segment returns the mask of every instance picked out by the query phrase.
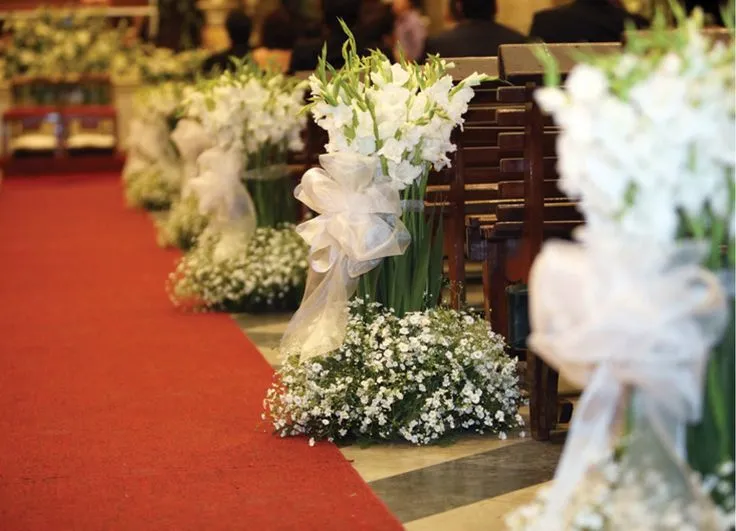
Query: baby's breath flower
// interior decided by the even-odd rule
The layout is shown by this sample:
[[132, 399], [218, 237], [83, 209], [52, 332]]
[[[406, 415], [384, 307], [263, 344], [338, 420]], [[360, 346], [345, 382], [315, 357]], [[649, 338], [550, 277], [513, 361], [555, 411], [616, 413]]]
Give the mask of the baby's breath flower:
[[[305, 434], [316, 439], [342, 439], [352, 437], [375, 439], [403, 439], [414, 444], [428, 444], [459, 429], [486, 430], [505, 438], [507, 432], [522, 425], [518, 410], [521, 401], [514, 361], [505, 354], [503, 338], [489, 332], [488, 324], [477, 317], [443, 308], [411, 313], [401, 318], [379, 304], [356, 299], [351, 302], [345, 341], [336, 352], [301, 363], [297, 355], [287, 356], [265, 401], [266, 411], [277, 433], [284, 435]], [[384, 337], [398, 341], [398, 348], [384, 349]], [[439, 344], [436, 338], [446, 338], [446, 344]], [[433, 330], [434, 334], [424, 333], [426, 328]], [[488, 423], [495, 415], [499, 420]]]

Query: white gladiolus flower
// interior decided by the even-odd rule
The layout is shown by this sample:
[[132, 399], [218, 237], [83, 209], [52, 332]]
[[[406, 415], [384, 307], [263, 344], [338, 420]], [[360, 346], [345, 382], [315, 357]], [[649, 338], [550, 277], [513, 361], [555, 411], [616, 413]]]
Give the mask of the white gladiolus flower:
[[[607, 71], [592, 64], [579, 64], [571, 71], [564, 89], [544, 88], [534, 94], [542, 109], [552, 114], [561, 129], [557, 142], [558, 167], [561, 190], [579, 201], [590, 227], [616, 226], [629, 233], [665, 241], [674, 240], [682, 226], [682, 214], [696, 220], [708, 210], [726, 222], [734, 208], [729, 201], [729, 186], [734, 186], [736, 115], [734, 111], [734, 63], [722, 45], [708, 46], [702, 37], [693, 31], [687, 49], [666, 53], [649, 70], [641, 71], [647, 60], [625, 53], [606, 64]], [[632, 76], [623, 94], [620, 88], [628, 76]]]
[[[400, 190], [407, 188], [431, 168], [438, 170], [451, 165], [447, 154], [456, 149], [449, 139], [453, 128], [462, 124], [462, 116], [467, 110], [467, 106], [474, 93], [472, 87], [484, 80], [482, 75], [472, 74], [458, 87], [453, 87], [452, 77], [443, 73], [447, 65], [441, 61], [429, 67], [421, 67], [411, 64], [393, 64], [384, 57], [376, 54], [371, 62], [367, 79], [328, 80], [317, 73], [311, 76], [309, 83], [313, 98], [312, 113], [317, 124], [328, 132], [329, 141], [325, 149], [329, 152], [352, 152], [380, 158], [380, 178], [387, 178]], [[435, 68], [430, 77], [422, 68]]]

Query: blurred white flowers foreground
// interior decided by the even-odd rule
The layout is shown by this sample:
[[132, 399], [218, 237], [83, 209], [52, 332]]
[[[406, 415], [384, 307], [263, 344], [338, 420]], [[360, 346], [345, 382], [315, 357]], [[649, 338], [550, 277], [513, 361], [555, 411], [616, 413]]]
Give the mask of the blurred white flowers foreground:
[[[677, 9], [678, 27], [671, 29], [658, 17], [649, 32], [630, 35], [620, 54], [584, 58], [571, 72], [564, 87], [540, 88], [535, 95], [542, 108], [552, 114], [561, 129], [557, 147], [560, 188], [571, 198], [578, 199], [587, 224], [574, 243], [546, 243], [530, 274], [531, 346], [563, 374], [577, 374], [587, 383], [571, 425], [564, 452], [553, 483], [531, 506], [519, 509], [508, 521], [512, 530], [697, 530], [720, 531], [734, 528], [733, 319], [734, 216], [736, 115], [734, 103], [735, 51], [733, 40], [725, 44], [702, 32], [704, 14], [697, 8], [690, 18]], [[556, 65], [539, 53], [553, 84], [558, 84]], [[619, 427], [612, 413], [621, 410], [627, 420]]]
[[542, 108], [553, 115], [561, 129], [557, 147], [561, 188], [569, 197], [579, 199], [589, 227], [611, 226], [629, 235], [638, 235], [668, 242], [695, 228], [707, 213], [717, 220], [730, 224], [730, 239], [734, 237], [733, 216], [736, 127], [733, 44], [714, 43], [700, 32], [701, 24], [693, 18], [672, 40], [667, 49], [640, 54], [632, 45], [623, 53], [579, 64], [571, 71], [564, 88], [550, 87], [537, 90], [536, 97]]

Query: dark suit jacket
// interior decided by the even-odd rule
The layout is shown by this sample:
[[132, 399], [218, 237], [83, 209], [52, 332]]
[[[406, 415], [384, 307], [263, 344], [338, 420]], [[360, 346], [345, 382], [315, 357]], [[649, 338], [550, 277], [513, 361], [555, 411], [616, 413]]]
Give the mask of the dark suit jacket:
[[575, 0], [572, 4], [540, 11], [535, 14], [533, 20], [530, 32], [530, 39], [539, 39], [548, 43], [603, 42], [617, 42], [621, 40], [625, 19], [631, 19], [640, 29], [647, 26], [647, 21], [642, 17], [630, 14], [607, 0]]
[[468, 57], [497, 56], [499, 44], [519, 44], [527, 42], [526, 37], [512, 29], [492, 21], [470, 20], [460, 23], [454, 28], [427, 39], [424, 57], [428, 54], [439, 54], [443, 57]]
[[217, 69], [221, 72], [232, 69], [234, 65], [230, 59], [232, 57], [244, 58], [250, 51], [249, 46], [237, 45], [224, 51], [212, 55], [205, 60], [202, 65], [202, 72], [206, 75], [212, 73]]
[[[315, 70], [318, 64], [318, 59], [321, 54], [323, 45], [326, 41], [327, 47], [327, 63], [338, 69], [344, 65], [344, 61], [342, 55], [342, 47], [347, 38], [341, 31], [332, 34], [326, 40], [318, 39], [305, 40], [298, 42], [294, 47], [291, 58], [289, 73]], [[366, 55], [370, 53], [370, 49], [380, 49], [379, 43], [371, 42], [362, 36], [361, 30], [353, 30], [359, 54]], [[382, 50], [390, 59], [391, 57], [391, 52], [387, 50]]]

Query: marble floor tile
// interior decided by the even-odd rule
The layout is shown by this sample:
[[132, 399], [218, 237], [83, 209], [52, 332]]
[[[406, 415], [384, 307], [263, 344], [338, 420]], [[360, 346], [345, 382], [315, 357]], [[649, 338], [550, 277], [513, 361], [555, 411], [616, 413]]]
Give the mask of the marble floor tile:
[[540, 487], [547, 483], [537, 485], [515, 491], [490, 499], [481, 501], [438, 514], [410, 522], [404, 525], [407, 531], [475, 531], [504, 530], [506, 515], [519, 507], [532, 501]]
[[350, 461], [364, 480], [371, 482], [469, 456], [518, 443], [525, 439], [515, 439], [499, 440], [496, 436], [468, 434], [461, 436], [457, 442], [447, 446], [436, 445], [421, 447], [414, 446], [407, 443], [379, 444], [365, 448], [353, 445], [340, 448], [344, 455]]
[[402, 522], [409, 522], [499, 496], [548, 481], [552, 478], [562, 447], [559, 443], [525, 441], [481, 453], [379, 480], [370, 482], [372, 488]]

